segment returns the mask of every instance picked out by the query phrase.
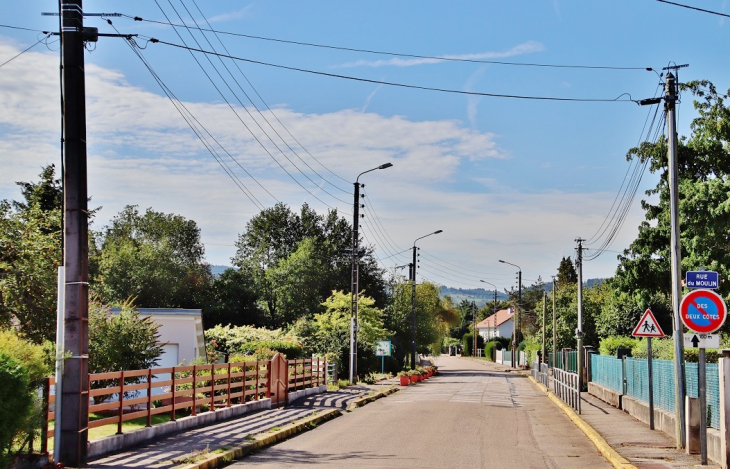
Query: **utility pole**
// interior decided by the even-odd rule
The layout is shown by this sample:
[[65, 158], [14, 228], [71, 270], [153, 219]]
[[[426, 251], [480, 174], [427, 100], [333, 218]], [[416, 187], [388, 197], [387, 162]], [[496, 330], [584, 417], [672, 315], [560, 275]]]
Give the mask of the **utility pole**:
[[476, 325], [477, 327], [476, 312], [476, 306], [475, 302], [472, 302], [473, 322], [473, 357], [477, 357], [477, 332]]
[[[578, 312], [578, 326], [576, 330], [577, 346], [577, 361], [578, 383], [578, 388], [579, 394], [582, 390], [583, 382], [583, 340], [582, 305], [582, 274], [583, 248], [582, 244], [584, 240], [578, 237], [575, 241], [578, 243], [576, 264], [578, 268], [578, 288], [577, 292]], [[580, 398], [578, 400], [578, 413], [580, 414], [581, 405]]]
[[546, 354], [545, 333], [546, 311], [547, 294], [548, 293], [544, 292], [543, 303], [542, 327], [542, 339], [541, 358], [540, 363], [546, 361]]
[[354, 184], [353, 218], [352, 241], [352, 251], [351, 255], [352, 271], [351, 298], [351, 314], [350, 337], [350, 355], [349, 378], [350, 383], [355, 384], [357, 381], [357, 334], [359, 327], [359, 232], [360, 184], [357, 180]]
[[65, 466], [81, 467], [85, 465], [87, 456], [89, 391], [88, 386], [88, 243], [87, 168], [83, 13], [81, 0], [60, 0], [62, 64], [61, 84], [62, 88], [63, 143], [64, 251], [65, 282], [64, 319], [64, 344], [66, 352], [71, 352], [64, 364], [61, 393], [64, 407], [60, 422], [55, 423], [61, 426], [61, 442], [55, 442], [54, 458]]
[[556, 320], [556, 291], [557, 285], [555, 276], [552, 276], [553, 287], [552, 290], [553, 311], [552, 322], [553, 328], [552, 326], [553, 339], [552, 337], [553, 345], [553, 367], [556, 366], [557, 360], [557, 343]]
[[522, 297], [521, 293], [522, 289], [522, 272], [520, 267], [518, 274], [518, 299], [516, 311], [516, 323], [515, 342], [513, 348], [513, 367], [515, 367], [515, 364], [519, 365], [518, 357], [517, 359], [516, 355], [518, 354], [517, 349], [519, 345], [519, 338], [521, 334], [521, 313], [520, 311], [522, 303], [521, 299]]
[[411, 359], [411, 370], [415, 369], [416, 351], [416, 280], [417, 258], [417, 248], [414, 241], [414, 244], [412, 250], [412, 276], [411, 280], [412, 288], [412, 322], [411, 326], [412, 330]]
[[[678, 418], [675, 425], [676, 437], [676, 445], [679, 450], [685, 446], [685, 385], [683, 365], [683, 330], [680, 316], [681, 274], [680, 231], [678, 207], [678, 173], [677, 150], [676, 115], [676, 106], [678, 85], [673, 74], [669, 72], [666, 77], [665, 88], [665, 109], [667, 113], [668, 153], [668, 179], [670, 194], [671, 243], [670, 247], [671, 255], [672, 308], [674, 323], [675, 375], [675, 407], [677, 411]], [[678, 67], [670, 67], [678, 73]]]

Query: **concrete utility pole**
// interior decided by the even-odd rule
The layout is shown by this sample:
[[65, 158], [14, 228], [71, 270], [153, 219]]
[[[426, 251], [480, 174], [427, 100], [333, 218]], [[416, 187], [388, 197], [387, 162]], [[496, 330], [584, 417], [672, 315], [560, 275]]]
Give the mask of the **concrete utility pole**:
[[352, 251], [351, 255], [352, 269], [351, 308], [350, 343], [350, 370], [349, 377], [350, 383], [356, 384], [357, 380], [357, 334], [359, 330], [359, 218], [360, 220], [359, 209], [361, 208], [360, 199], [360, 188], [365, 186], [359, 183], [359, 177], [367, 173], [380, 169], [384, 169], [394, 166], [390, 163], [387, 163], [363, 172], [358, 175], [354, 184], [353, 220], [352, 235]]
[[436, 231], [425, 235], [414, 240], [412, 251], [412, 278], [411, 276], [412, 284], [412, 331], [411, 364], [411, 369], [415, 369], [416, 351], [416, 331], [417, 327], [416, 316], [416, 282], [417, 260], [417, 249], [416, 244], [418, 240], [434, 235], [442, 233], [444, 230], [438, 230]]
[[65, 466], [80, 467], [86, 465], [88, 432], [88, 252], [87, 168], [83, 14], [81, 0], [60, 0], [62, 64], [61, 84], [62, 88], [63, 143], [64, 249], [65, 285], [64, 316], [64, 349], [71, 354], [64, 363], [61, 393], [64, 407], [60, 422], [55, 423], [61, 426], [61, 442], [55, 442], [54, 459]]
[[541, 363], [546, 361], [546, 354], [545, 333], [546, 311], [547, 294], [544, 291], [543, 304], [542, 327], [542, 334]]
[[675, 375], [675, 405], [678, 417], [675, 427], [676, 435], [676, 445], [678, 449], [685, 447], [685, 383], [683, 365], [683, 330], [680, 315], [681, 277], [680, 229], [678, 207], [678, 178], [676, 116], [677, 89], [678, 85], [673, 74], [669, 72], [666, 77], [665, 88], [665, 109], [667, 113], [668, 151], [668, 180], [670, 192], [670, 206], [671, 236], [670, 247], [671, 257], [672, 307], [674, 323]]
[[472, 302], [473, 322], [473, 357], [477, 357], [477, 332], [476, 325], [477, 327], [476, 312], [476, 306], [475, 302]]
[[[579, 394], [582, 390], [583, 382], [583, 338], [582, 305], [582, 274], [583, 248], [582, 244], [584, 240], [578, 237], [575, 241], [578, 243], [576, 264], [578, 269], [578, 287], [577, 294], [578, 310], [577, 314], [578, 318], [578, 326], [576, 330], [577, 346], [577, 361], [578, 383]], [[581, 404], [580, 399], [578, 399], [578, 412], [580, 415]]]

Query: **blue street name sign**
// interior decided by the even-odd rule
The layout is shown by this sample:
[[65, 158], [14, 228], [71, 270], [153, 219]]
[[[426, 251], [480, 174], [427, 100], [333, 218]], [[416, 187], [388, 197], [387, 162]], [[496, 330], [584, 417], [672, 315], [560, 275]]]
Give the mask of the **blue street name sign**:
[[717, 272], [709, 271], [688, 271], [686, 274], [686, 287], [692, 289], [719, 289], [719, 277]]

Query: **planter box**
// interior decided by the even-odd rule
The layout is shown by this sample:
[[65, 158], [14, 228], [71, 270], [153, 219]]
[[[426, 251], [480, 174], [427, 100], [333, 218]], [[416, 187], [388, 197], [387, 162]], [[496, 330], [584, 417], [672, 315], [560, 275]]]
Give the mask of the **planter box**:
[[407, 386], [410, 384], [410, 380], [409, 376], [400, 376], [400, 385], [403, 386]]

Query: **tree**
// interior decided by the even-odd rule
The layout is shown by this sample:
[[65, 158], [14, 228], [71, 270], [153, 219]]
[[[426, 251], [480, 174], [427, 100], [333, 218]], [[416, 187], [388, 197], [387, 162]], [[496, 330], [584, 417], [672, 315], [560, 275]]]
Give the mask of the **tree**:
[[566, 257], [568, 258], [563, 257], [559, 265], [558, 270], [557, 281], [559, 286], [564, 286], [572, 284], [577, 284], [578, 279], [577, 274], [570, 256]]
[[61, 203], [62, 195], [60, 181], [54, 178], [54, 166], [44, 167], [40, 175], [41, 180], [37, 183], [18, 182], [24, 198], [23, 202], [0, 200], [0, 324], [7, 324], [14, 319], [23, 335], [37, 343], [53, 338], [55, 333], [57, 270], [61, 262]]
[[245, 271], [229, 268], [214, 280], [210, 299], [207, 305], [203, 310], [203, 320], [206, 329], [219, 325], [231, 325], [236, 326], [251, 325], [259, 327], [265, 325], [265, 319], [257, 304], [258, 296], [254, 288], [254, 281]]
[[[335, 290], [350, 291], [351, 269], [349, 258], [351, 243], [351, 226], [333, 210], [324, 215], [319, 215], [307, 205], [303, 205], [299, 213], [294, 213], [286, 205], [279, 203], [275, 207], [264, 210], [249, 221], [244, 232], [240, 234], [236, 245], [238, 249], [232, 263], [250, 276], [259, 295], [259, 307], [265, 313], [269, 326], [278, 327], [291, 323], [300, 317], [324, 312], [323, 302]], [[378, 267], [369, 247], [360, 260], [360, 291], [367, 290], [379, 307], [384, 307], [386, 300], [382, 271]]]
[[147, 307], [172, 307], [193, 308], [205, 306], [212, 281], [210, 267], [204, 260], [204, 248], [200, 238], [200, 230], [195, 222], [178, 215], [157, 212], [149, 208], [142, 215], [136, 206], [126, 206], [103, 231], [99, 238], [98, 272], [92, 277], [92, 285], [107, 303], [121, 302], [134, 297], [136, 304]]
[[[694, 105], [699, 115], [692, 121], [690, 137], [680, 139], [678, 149], [679, 209], [682, 270], [693, 270], [703, 267], [719, 271], [721, 279], [730, 274], [730, 206], [727, 199], [730, 192], [730, 111], [725, 104], [729, 94], [720, 94], [709, 81], [695, 81], [683, 86], [695, 95]], [[647, 195], [654, 196], [658, 202], [641, 201], [646, 220], [640, 224], [638, 236], [619, 258], [620, 263], [614, 281], [615, 286], [630, 297], [639, 310], [651, 304], [665, 305], [671, 293], [669, 191], [667, 172], [667, 139], [663, 137], [658, 142], [645, 142], [629, 151], [626, 159], [648, 164], [651, 172], [661, 172], [657, 187], [647, 191]], [[720, 284], [719, 291], [726, 299], [730, 298], [730, 283]], [[667, 319], [671, 312], [667, 310], [658, 312]]]

